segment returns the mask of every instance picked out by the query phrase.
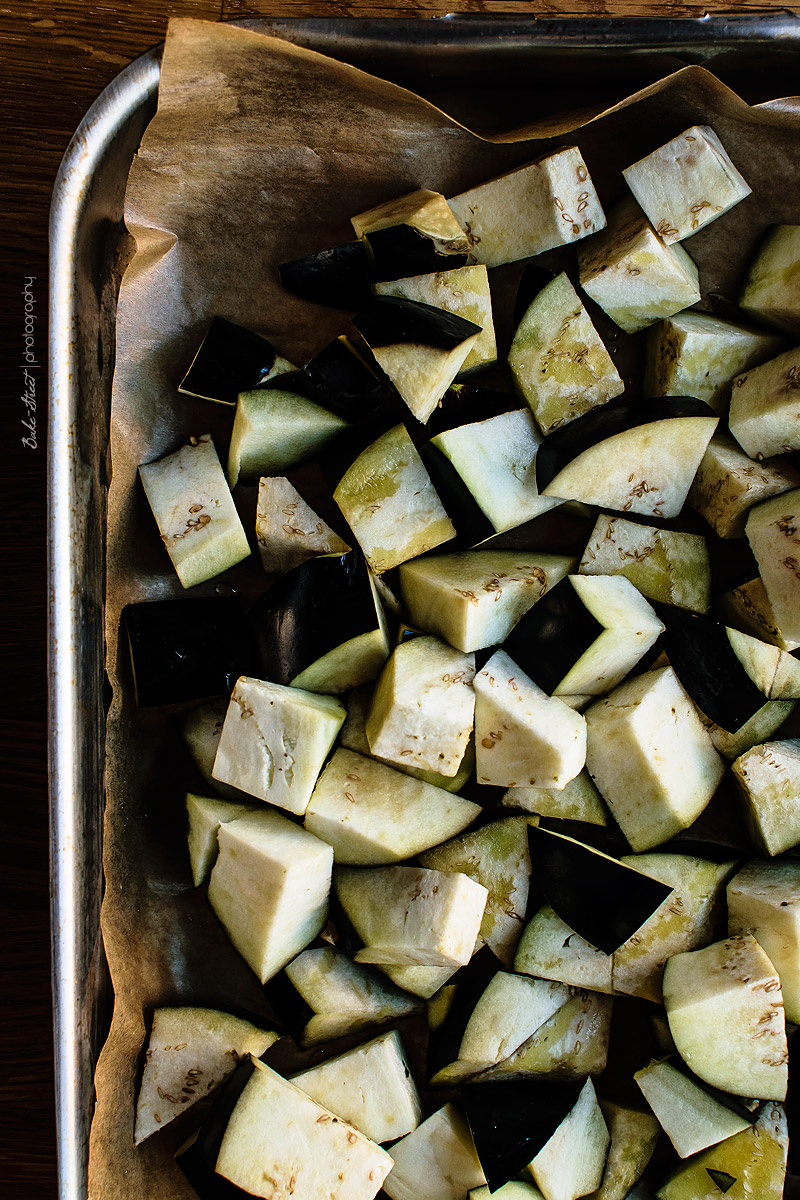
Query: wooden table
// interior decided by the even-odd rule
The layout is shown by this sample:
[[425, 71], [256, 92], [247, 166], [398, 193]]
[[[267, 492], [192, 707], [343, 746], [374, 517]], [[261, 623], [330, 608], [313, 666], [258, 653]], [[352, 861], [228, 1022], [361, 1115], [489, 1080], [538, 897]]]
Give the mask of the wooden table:
[[[0, 17], [0, 46], [4, 165], [0, 190], [3, 272], [0, 368], [4, 393], [4, 486], [7, 508], [2, 527], [4, 619], [0, 628], [0, 659], [6, 684], [0, 693], [0, 772], [3, 784], [2, 837], [2, 899], [4, 982], [0, 1003], [3, 1055], [0, 1102], [3, 1119], [2, 1173], [7, 1196], [55, 1196], [56, 1176], [53, 1113], [49, 938], [45, 627], [46, 615], [46, 403], [47, 227], [50, 195], [57, 168], [71, 135], [90, 103], [123, 66], [163, 38], [168, 16], [179, 15], [217, 20], [252, 15], [291, 16], [421, 16], [450, 11], [604, 15], [700, 15], [709, 7], [729, 12], [788, 7], [779, 3], [706, 4], [701, 0], [680, 4], [649, 4], [628, 0], [430, 0], [407, 6], [399, 0], [371, 4], [298, 0], [145, 0], [139, 2], [63, 0], [45, 4], [12, 0]], [[21, 355], [26, 281], [33, 300], [38, 411], [22, 403]], [[33, 415], [38, 426], [22, 426]]]

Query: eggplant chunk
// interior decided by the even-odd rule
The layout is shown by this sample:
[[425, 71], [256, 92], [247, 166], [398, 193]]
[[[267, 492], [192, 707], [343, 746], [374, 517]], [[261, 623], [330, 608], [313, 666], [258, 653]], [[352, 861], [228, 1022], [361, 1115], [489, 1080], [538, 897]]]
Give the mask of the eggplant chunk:
[[733, 764], [733, 776], [744, 799], [751, 830], [756, 841], [767, 854], [773, 856], [793, 847], [800, 839], [800, 739], [788, 739], [757, 744], [737, 758]]
[[282, 1192], [296, 1200], [318, 1200], [323, 1194], [334, 1200], [373, 1200], [392, 1166], [392, 1158], [370, 1139], [307, 1096], [301, 1089], [255, 1059], [255, 1069], [232, 1114], [222, 1141], [216, 1165], [217, 1172], [240, 1188], [266, 1200]]
[[534, 162], [477, 186], [449, 200], [450, 207], [467, 233], [470, 243], [472, 260], [492, 267], [530, 257], [590, 235], [605, 225], [605, 217], [586, 165], [577, 147], [564, 147]]
[[784, 1193], [788, 1148], [788, 1135], [786, 1114], [782, 1104], [770, 1103], [765, 1106], [754, 1126], [706, 1150], [679, 1167], [656, 1192], [657, 1200], [715, 1200], [722, 1192], [732, 1200], [780, 1200]]
[[767, 594], [760, 576], [756, 576], [721, 596], [718, 601], [720, 614], [727, 624], [788, 652], [792, 652], [800, 647], [800, 643], [783, 637], [777, 625]]
[[649, 850], [691, 825], [707, 805], [722, 779], [725, 767], [695, 709], [669, 667], [630, 679], [587, 710], [587, 767], [608, 806], [635, 852]]
[[251, 804], [233, 803], [225, 800], [188, 793], [185, 801], [187, 813], [187, 841], [194, 886], [199, 887], [208, 879], [218, 853], [218, 833], [221, 825], [256, 810], [256, 806]]
[[600, 1188], [591, 1195], [591, 1200], [624, 1200], [634, 1194], [631, 1190], [642, 1175], [655, 1149], [659, 1134], [658, 1123], [651, 1113], [603, 1099], [599, 1102], [611, 1139], [611, 1143]]
[[579, 251], [580, 283], [585, 292], [626, 332], [634, 333], [697, 303], [701, 298], [697, 267], [681, 245], [666, 246], [639, 207], [630, 199], [620, 203], [612, 212], [606, 229]]
[[595, 992], [569, 988], [570, 998], [510, 1056], [480, 1076], [481, 1080], [490, 1081], [520, 1078], [548, 1078], [554, 1080], [575, 1080], [602, 1073], [606, 1067], [613, 999]]
[[797, 706], [798, 702], [793, 700], [775, 700], [767, 702], [755, 713], [753, 717], [733, 733], [728, 732], [700, 712], [701, 718], [717, 751], [727, 759], [733, 761], [754, 747], [764, 742], [782, 726]]
[[267, 339], [222, 317], [215, 316], [178, 388], [182, 394], [235, 406], [239, 393], [253, 389], [275, 376], [296, 369], [286, 359], [282, 358]]
[[785, 1021], [780, 981], [772, 963], [752, 935], [740, 935], [701, 949], [674, 955], [667, 964], [664, 976], [664, 1000], [671, 1033], [680, 1057], [701, 1080], [736, 1095], [781, 1101], [786, 1096], [788, 1072]]
[[746, 522], [746, 535], [758, 564], [759, 571], [776, 621], [783, 638], [800, 641], [800, 488], [757, 504], [751, 511]]
[[282, 574], [310, 558], [318, 555], [348, 552], [350, 548], [310, 507], [286, 477], [265, 477], [260, 478], [255, 529], [258, 546], [264, 568], [269, 573]]
[[795, 335], [800, 335], [800, 225], [776, 225], [771, 227], [756, 257], [750, 266], [739, 301], [742, 310], [765, 324]]
[[313, 389], [301, 371], [279, 378], [273, 385], [241, 393], [238, 399], [228, 454], [227, 476], [231, 489], [238, 483], [254, 484], [263, 476], [279, 474], [312, 458], [347, 428], [347, 422], [334, 412], [328, 410], [305, 393]]
[[689, 237], [722, 215], [751, 194], [752, 190], [734, 165], [716, 133], [708, 126], [692, 126], [622, 172], [626, 182], [659, 235], [668, 245]]
[[625, 387], [603, 342], [597, 333], [586, 310], [566, 274], [562, 273], [540, 291], [525, 313], [515, 333], [508, 359], [517, 390], [530, 407], [541, 431], [545, 435], [622, 393]]
[[582, 556], [579, 568], [581, 575], [624, 575], [648, 599], [703, 613], [709, 610], [711, 591], [711, 567], [705, 538], [697, 534], [678, 532], [632, 522], [623, 518], [600, 514]]
[[800, 350], [795, 348], [738, 376], [733, 382], [729, 420], [731, 433], [750, 457], [759, 460], [786, 453], [800, 448], [800, 422], [798, 418], [798, 394], [800, 390]]
[[646, 1067], [636, 1072], [634, 1078], [680, 1157], [685, 1158], [748, 1129], [753, 1122], [721, 1101], [672, 1063], [655, 1060]]
[[574, 1106], [545, 1145], [530, 1162], [528, 1169], [547, 1200], [573, 1200], [595, 1190], [600, 1186], [611, 1139], [591, 1079], [587, 1079]]
[[521, 936], [514, 961], [515, 971], [557, 981], [569, 985], [609, 994], [613, 992], [612, 979], [612, 956], [589, 943], [562, 920], [549, 905], [545, 905], [529, 921]]
[[724, 435], [715, 434], [707, 447], [688, 496], [688, 502], [723, 539], [744, 537], [748, 512], [754, 504], [797, 487], [800, 482], [800, 475], [789, 464], [775, 462], [767, 463], [757, 462], [742, 451], [734, 440]]
[[425, 1120], [416, 1130], [392, 1145], [391, 1152], [394, 1165], [383, 1185], [383, 1190], [393, 1200], [418, 1200], [423, 1196], [428, 1200], [462, 1200], [469, 1189], [484, 1185], [486, 1181], [468, 1125], [459, 1110], [452, 1104], [447, 1104]]
[[212, 578], [249, 556], [250, 548], [210, 435], [193, 438], [188, 445], [158, 461], [140, 466], [139, 475], [165, 546], [183, 587], [188, 588]]
[[608, 825], [608, 812], [588, 772], [584, 770], [559, 791], [542, 788], [509, 788], [502, 798], [504, 806], [559, 819], [580, 821], [602, 826]]
[[787, 1020], [800, 1025], [800, 862], [793, 860], [775, 862], [752, 861], [736, 874], [727, 887], [729, 936], [751, 932], [772, 962], [779, 975]]

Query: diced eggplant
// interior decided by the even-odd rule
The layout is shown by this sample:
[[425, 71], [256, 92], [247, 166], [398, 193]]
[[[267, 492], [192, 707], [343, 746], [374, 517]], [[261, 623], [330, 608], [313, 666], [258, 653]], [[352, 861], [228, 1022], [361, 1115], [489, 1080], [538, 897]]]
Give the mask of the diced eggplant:
[[665, 1061], [654, 1061], [633, 1076], [680, 1157], [685, 1158], [748, 1129], [753, 1122], [723, 1103], [675, 1065]]
[[565, 1116], [552, 1136], [530, 1163], [528, 1169], [547, 1200], [575, 1200], [600, 1186], [611, 1140], [591, 1079], [587, 1079], [571, 1111]]
[[800, 1025], [800, 861], [783, 860], [774, 862], [752, 861], [736, 874], [727, 887], [728, 913], [728, 931], [730, 936], [746, 933], [752, 934], [769, 958], [779, 975], [787, 1020]]
[[622, 393], [625, 387], [602, 340], [597, 333], [583, 304], [566, 274], [562, 273], [544, 287], [531, 303], [515, 332], [508, 360], [517, 390], [530, 407], [542, 432], [546, 435]]
[[794, 335], [800, 334], [800, 225], [774, 225], [770, 229], [747, 274], [739, 302], [742, 310], [766, 324]]
[[600, 514], [582, 556], [579, 569], [581, 574], [594, 575], [624, 574], [646, 598], [699, 612], [707, 612], [710, 604], [711, 570], [708, 549], [704, 538], [696, 534], [673, 531], [636, 523], [623, 518]]
[[332, 341], [306, 363], [302, 370], [309, 379], [322, 405], [347, 421], [362, 420], [381, 406], [395, 402], [393, 390], [371, 370], [354, 348], [349, 339], [343, 335]]
[[697, 267], [681, 245], [665, 245], [633, 199], [625, 199], [612, 211], [606, 229], [579, 251], [580, 283], [585, 292], [626, 332], [634, 333], [697, 303], [701, 298]]
[[228, 697], [209, 701], [183, 710], [177, 718], [182, 737], [192, 761], [210, 790], [228, 801], [239, 803], [249, 802], [250, 798], [238, 789], [228, 786], [213, 778], [213, 767], [228, 705]]
[[390, 652], [389, 637], [382, 609], [367, 567], [360, 553], [352, 551], [341, 554], [321, 555], [309, 560], [283, 575], [253, 606], [248, 618], [259, 647], [261, 669], [265, 677], [276, 682], [308, 690], [338, 694], [376, 678]]
[[736, 1095], [772, 1100], [784, 1100], [787, 1087], [787, 1043], [780, 980], [770, 960], [751, 935], [740, 935], [695, 951], [674, 955], [666, 965], [663, 984], [664, 998], [671, 1033], [680, 1057], [701, 1080]]
[[562, 820], [573, 820], [601, 826], [608, 824], [608, 813], [600, 795], [589, 774], [584, 770], [559, 791], [542, 788], [515, 788], [507, 790], [502, 801], [505, 806]]
[[429, 1117], [413, 1132], [391, 1146], [394, 1165], [382, 1188], [392, 1200], [418, 1200], [422, 1195], [428, 1200], [462, 1200], [469, 1189], [479, 1187], [486, 1182], [468, 1125], [461, 1113], [453, 1104], [449, 1103]]
[[402, 597], [412, 619], [422, 627], [441, 636], [452, 645], [466, 653], [502, 642], [517, 621], [556, 583], [574, 566], [575, 560], [567, 556], [504, 550], [476, 550], [426, 558], [401, 565], [400, 576]]
[[767, 594], [759, 575], [720, 596], [718, 603], [719, 612], [725, 623], [765, 642], [772, 644], [785, 651], [792, 652], [800, 647], [800, 643], [785, 639], [778, 628]]
[[282, 264], [278, 268], [282, 285], [289, 292], [318, 304], [353, 311], [360, 309], [369, 300], [372, 271], [367, 248], [358, 240], [322, 250]]
[[470, 242], [472, 260], [492, 267], [534, 256], [556, 247], [590, 235], [605, 225], [605, 217], [587, 168], [578, 147], [561, 148], [533, 162], [464, 192], [449, 201], [450, 207], [466, 231]]
[[567, 925], [592, 945], [609, 955], [624, 944], [652, 915], [671, 892], [672, 888], [588, 846], [540, 827], [530, 826], [528, 833], [531, 849], [531, 860], [536, 873], [537, 885], [555, 911]]
[[139, 475], [165, 546], [183, 587], [188, 588], [212, 578], [249, 556], [250, 548], [210, 435], [202, 435], [174, 453], [155, 462], [139, 466]]
[[350, 548], [306, 502], [291, 482], [286, 477], [265, 477], [260, 480], [257, 506], [255, 532], [263, 566], [267, 573], [282, 574], [318, 555], [346, 553]]
[[728, 211], [753, 191], [734, 165], [716, 133], [708, 126], [692, 126], [622, 172], [625, 180], [660, 237], [668, 244], [687, 238]]
[[570, 988], [570, 999], [524, 1043], [513, 1054], [480, 1076], [484, 1081], [530, 1078], [557, 1080], [575, 1080], [602, 1073], [607, 1064], [612, 998], [595, 992]]
[[194, 885], [199, 888], [208, 878], [218, 854], [218, 832], [221, 825], [256, 810], [253, 804], [234, 803], [224, 800], [187, 793], [186, 797], [188, 850]]
[[404, 426], [396, 425], [365, 448], [351, 463], [341, 476], [333, 496], [358, 541], [373, 572], [380, 574], [428, 550], [435, 548], [455, 536], [455, 530], [432, 484], [429, 476]]
[[580, 1088], [573, 1083], [556, 1083], [521, 1080], [502, 1083], [474, 1084], [463, 1090], [462, 1102], [489, 1190], [494, 1192], [522, 1171], [550, 1140], [560, 1125], [577, 1103]]
[[751, 510], [746, 526], [746, 535], [758, 564], [759, 572], [782, 637], [800, 642], [800, 523], [800, 488], [760, 503]]
[[644, 385], [648, 396], [690, 395], [706, 402], [721, 416], [725, 415], [729, 404], [731, 381], [740, 373], [773, 357], [784, 347], [785, 343], [779, 336], [755, 329], [706, 313], [688, 310], [670, 317], [653, 327], [648, 335]]
[[798, 701], [767, 701], [754, 716], [734, 733], [727, 732], [701, 713], [701, 718], [708, 731], [715, 748], [726, 758], [732, 761], [769, 738], [782, 726], [797, 706]]
[[235, 685], [221, 735], [214, 766], [214, 777], [264, 801], [300, 816], [304, 814], [319, 773], [345, 717], [345, 709], [333, 698], [244, 676]]
[[305, 828], [333, 847], [335, 862], [350, 865], [378, 866], [410, 858], [463, 830], [480, 812], [479, 806], [443, 790], [400, 773], [389, 766], [344, 749], [337, 749], [317, 782], [305, 815]]
[[291, 1081], [319, 1104], [377, 1143], [392, 1141], [409, 1133], [421, 1123], [422, 1111], [419, 1096], [410, 1071], [399, 1035], [395, 1029], [336, 1057], [293, 1075]]
[[583, 769], [586, 759], [586, 731], [584, 718], [556, 697], [550, 697], [533, 682], [504, 651], [497, 651], [476, 676], [473, 686], [476, 694], [475, 717], [476, 775], [479, 783], [505, 787], [550, 786], [559, 790]]
[[248, 1055], [238, 1063], [229, 1079], [218, 1089], [211, 1108], [196, 1135], [190, 1138], [176, 1153], [176, 1162], [201, 1200], [245, 1200], [248, 1194], [228, 1180], [217, 1174], [215, 1168], [221, 1143], [230, 1117], [245, 1087], [255, 1071], [255, 1057]]
[[526, 926], [521, 936], [514, 961], [515, 971], [554, 980], [569, 985], [609, 994], [613, 992], [612, 977], [612, 956], [590, 944], [559, 917], [550, 906], [546, 905], [537, 912]]
[[646, 851], [689, 827], [707, 805], [722, 779], [725, 768], [691, 701], [687, 697], [671, 668], [665, 668], [630, 679], [587, 710], [587, 767], [621, 829], [636, 852]]
[[633, 1188], [642, 1175], [655, 1149], [659, 1134], [658, 1123], [651, 1113], [628, 1107], [602, 1098], [600, 1105], [611, 1139], [611, 1143], [600, 1188], [591, 1195], [591, 1200], [625, 1200], [629, 1196], [634, 1200]]
[[788, 1143], [786, 1112], [781, 1104], [770, 1103], [765, 1106], [755, 1125], [729, 1139], [704, 1151], [680, 1166], [656, 1192], [657, 1200], [697, 1200], [698, 1196], [711, 1199], [719, 1193], [745, 1198], [752, 1196], [764, 1200], [780, 1200], [784, 1193]]
[[[431, 274], [424, 274], [373, 284], [373, 292], [379, 296], [393, 296], [432, 306], [457, 315], [480, 327], [481, 332], [461, 367], [460, 374], [464, 375], [491, 365], [498, 357], [487, 268], [483, 266], [463, 266], [457, 269], [440, 269]], [[370, 245], [374, 247], [376, 239], [370, 237]], [[407, 274], [415, 274], [409, 270]]]
[[788, 464], [776, 462], [764, 463], [754, 461], [744, 453], [733, 439], [721, 434], [715, 434], [707, 447], [688, 496], [688, 504], [697, 511], [722, 538], [744, 537], [747, 517], [750, 508], [758, 502], [788, 491], [800, 484], [800, 475]]
[[122, 622], [127, 636], [137, 703], [141, 706], [163, 705], [229, 695], [237, 677], [253, 666], [253, 648], [238, 600], [232, 597], [206, 597], [189, 600], [177, 599], [148, 601], [127, 605], [122, 612]]
[[519, 621], [504, 642], [505, 650], [532, 679], [548, 693], [561, 696], [603, 694], [620, 683], [663, 632], [664, 626], [633, 584], [625, 576], [569, 575], [553, 588]]
[[360, 311], [354, 319], [355, 326], [369, 347], [375, 359], [416, 418], [424, 424], [459, 372], [481, 333], [480, 326], [455, 314], [430, 305], [391, 296], [374, 297], [370, 306]]
[[[387, 274], [379, 273], [377, 277], [383, 279], [398, 278], [401, 273], [410, 275], [463, 266], [469, 246], [465, 233], [442, 194], [428, 189], [419, 189], [401, 197], [383, 202], [352, 217], [351, 222], [356, 235], [364, 240], [372, 256], [374, 268], [386, 267], [394, 273]], [[404, 259], [414, 267], [422, 265], [421, 270], [403, 268]]]
[[274, 376], [295, 369], [265, 338], [222, 317], [215, 316], [178, 388], [179, 393], [235, 406], [239, 393], [255, 388]]
[[263, 983], [283, 967], [317, 936], [325, 924], [333, 858], [331, 848], [272, 809], [264, 809], [219, 826], [219, 855], [211, 874], [208, 896], [209, 903], [235, 947]]
[[487, 888], [488, 895], [480, 929], [480, 940], [489, 947], [504, 965], [510, 966], [525, 916], [528, 901], [530, 866], [527, 832], [528, 820], [513, 818], [491, 822], [478, 830], [469, 832], [420, 855], [421, 866], [436, 870], [462, 872]]
[[793, 847], [800, 839], [800, 739], [788, 739], [756, 745], [738, 757], [733, 764], [733, 776], [744, 799], [750, 829], [756, 843], [769, 855], [773, 856]]
[[527, 310], [539, 294], [556, 276], [557, 272], [535, 262], [529, 262], [525, 266], [520, 277], [515, 298], [512, 320], [513, 328], [519, 326]]
[[486, 1186], [471, 1190], [468, 1196], [468, 1200], [544, 1200], [542, 1194], [534, 1184], [518, 1180], [512, 1180], [499, 1189], [493, 1192]]
[[540, 493], [621, 511], [666, 518], [678, 516], [719, 418], [703, 402], [689, 398], [630, 401], [622, 397], [576, 419], [547, 438], [536, 455], [536, 475]]
[[798, 394], [800, 390], [800, 350], [794, 348], [738, 376], [732, 386], [729, 420], [731, 433], [749, 456], [757, 461], [800, 449], [800, 422], [798, 418]]

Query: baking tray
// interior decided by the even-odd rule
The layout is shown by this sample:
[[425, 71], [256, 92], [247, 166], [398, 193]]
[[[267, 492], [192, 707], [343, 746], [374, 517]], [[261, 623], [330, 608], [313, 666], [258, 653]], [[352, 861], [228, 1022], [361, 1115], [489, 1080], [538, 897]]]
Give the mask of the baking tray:
[[[128, 170], [143, 131], [155, 109], [161, 47], [156, 47], [121, 72], [92, 106], [69, 145], [55, 184], [50, 221], [49, 462], [49, 556], [50, 786], [54, 1029], [60, 1198], [82, 1200], [87, 1196], [88, 1135], [94, 1105], [93, 1078], [97, 1055], [107, 1032], [112, 1003], [99, 926], [102, 886], [101, 843], [104, 767], [104, 729], [108, 687], [105, 679], [103, 618], [108, 447], [116, 298], [130, 247], [121, 218]], [[703, 64], [752, 104], [794, 94], [800, 77], [800, 16], [773, 10], [744, 16], [679, 19], [542, 19], [507, 16], [454, 15], [426, 19], [246, 20], [235, 23], [320, 51], [416, 90], [477, 130], [518, 125], [515, 96], [522, 85], [537, 102], [537, 115], [614, 101], [690, 62]]]

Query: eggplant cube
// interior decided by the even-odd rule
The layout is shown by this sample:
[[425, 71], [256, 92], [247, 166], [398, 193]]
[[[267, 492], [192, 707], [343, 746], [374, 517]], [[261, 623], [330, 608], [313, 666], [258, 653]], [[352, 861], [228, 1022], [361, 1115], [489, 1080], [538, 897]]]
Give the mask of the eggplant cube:
[[729, 934], [733, 936], [744, 933], [752, 933], [779, 973], [787, 1020], [800, 1025], [800, 862], [787, 860], [778, 862], [755, 861], [748, 864], [732, 879], [727, 888]]
[[751, 1122], [713, 1096], [670, 1063], [663, 1061], [654, 1061], [633, 1075], [645, 1098], [681, 1158], [685, 1158], [749, 1128]]
[[785, 1021], [779, 974], [752, 935], [740, 935], [695, 951], [674, 955], [667, 963], [663, 982], [664, 998], [670, 1030], [680, 1057], [701, 1080], [735, 1095], [782, 1101], [786, 1095], [788, 1075]]
[[292, 1076], [292, 1082], [323, 1106], [376, 1142], [390, 1141], [408, 1134], [420, 1124], [422, 1113], [420, 1100], [409, 1069], [399, 1035], [395, 1029], [339, 1056]]
[[432, 241], [439, 254], [465, 254], [468, 244], [464, 232], [442, 194], [428, 189], [419, 189], [401, 197], [378, 204], [352, 217], [351, 222], [356, 236], [360, 238], [384, 230], [406, 225]]
[[216, 1165], [217, 1172], [243, 1191], [268, 1200], [277, 1195], [291, 1195], [294, 1200], [319, 1200], [322, 1195], [334, 1200], [373, 1200], [392, 1165], [392, 1159], [383, 1149], [259, 1061], [254, 1059], [255, 1071], [246, 1085], [231, 1116], [222, 1141]]
[[250, 548], [210, 435], [204, 435], [157, 462], [139, 466], [139, 474], [162, 538], [182, 585], [188, 588], [212, 578], [249, 556]]
[[355, 955], [355, 962], [415, 966], [457, 967], [468, 962], [474, 950], [488, 894], [487, 889], [462, 873], [437, 871], [411, 867], [388, 867], [371, 870], [344, 867], [337, 870], [334, 880], [335, 892], [346, 914], [364, 943], [364, 948]]
[[236, 949], [263, 983], [284, 966], [318, 934], [325, 924], [333, 858], [331, 847], [273, 810], [264, 809], [221, 825], [219, 832], [219, 854], [210, 878], [208, 900]]
[[710, 606], [711, 572], [708, 549], [704, 538], [699, 535], [637, 524], [620, 517], [600, 514], [582, 556], [579, 568], [581, 575], [624, 575], [646, 598], [704, 614]]
[[601, 1100], [601, 1109], [612, 1140], [600, 1188], [593, 1196], [593, 1200], [624, 1200], [628, 1197], [635, 1200], [635, 1192], [631, 1190], [642, 1175], [656, 1147], [660, 1130], [657, 1120], [650, 1113], [606, 1100]]
[[479, 783], [509, 787], [548, 786], [559, 789], [579, 774], [586, 762], [586, 728], [584, 718], [555, 697], [550, 697], [528, 678], [505, 652], [497, 651], [476, 676], [474, 683], [475, 692], [476, 770]]
[[795, 335], [800, 335], [800, 225], [775, 225], [771, 229], [749, 270], [739, 302], [742, 309], [764, 323]]
[[333, 698], [242, 676], [233, 690], [214, 765], [214, 777], [299, 816], [305, 812], [320, 770], [346, 715], [344, 707]]
[[569, 988], [570, 998], [534, 1034], [506, 1059], [480, 1076], [482, 1082], [527, 1078], [561, 1080], [575, 1080], [602, 1073], [607, 1064], [612, 998], [595, 992]]
[[749, 457], [760, 460], [800, 449], [800, 421], [798, 417], [798, 403], [800, 399], [800, 349], [794, 348], [738, 376], [733, 382], [729, 420], [731, 432]]
[[472, 822], [480, 812], [479, 806], [432, 785], [403, 774], [384, 764], [344, 749], [337, 749], [319, 779], [305, 814], [305, 828], [333, 846], [335, 862], [353, 865], [383, 865], [411, 857], [459, 832]]
[[788, 739], [755, 745], [737, 758], [733, 764], [733, 776], [746, 803], [751, 829], [757, 842], [767, 854], [773, 856], [793, 847], [800, 839], [800, 739]]
[[547, 904], [537, 912], [526, 926], [520, 939], [514, 963], [516, 971], [603, 993], [612, 993], [612, 956], [590, 944], [561, 919]]
[[589, 296], [626, 332], [634, 333], [697, 303], [701, 298], [698, 269], [684, 249], [678, 245], [666, 246], [634, 201], [623, 201], [612, 213], [607, 229], [579, 252], [580, 283]]
[[231, 489], [238, 483], [253, 484], [261, 477], [283, 472], [311, 458], [347, 427], [346, 421], [303, 394], [310, 386], [302, 372], [294, 372], [270, 386], [241, 393], [238, 399], [228, 454], [227, 475]]
[[376, 685], [366, 722], [366, 733], [372, 754], [385, 760], [438, 772], [446, 776], [455, 776], [464, 756], [473, 726], [475, 699], [472, 687], [475, 671], [474, 655], [462, 653], [433, 637], [421, 636], [397, 646], [384, 667]]
[[477, 265], [373, 284], [373, 290], [377, 296], [391, 296], [407, 299], [452, 313], [481, 328], [481, 332], [460, 368], [460, 374], [464, 375], [494, 363], [498, 359], [487, 267]]
[[251, 1054], [260, 1056], [278, 1039], [279, 1035], [259, 1028], [250, 1022], [217, 1010], [192, 1007], [167, 1007], [155, 1009], [137, 1104], [134, 1140], [137, 1145], [161, 1128], [224, 1081], [233, 1071], [239, 1058]]
[[422, 1123], [419, 1127], [391, 1147], [394, 1165], [382, 1188], [392, 1200], [419, 1200], [423, 1196], [428, 1200], [462, 1200], [468, 1190], [486, 1184], [485, 1176], [476, 1153], [469, 1127], [460, 1112], [451, 1104], [447, 1104]]
[[645, 394], [656, 396], [693, 396], [708, 403], [721, 417], [727, 410], [732, 380], [742, 372], [775, 356], [784, 348], [784, 340], [777, 335], [754, 329], [701, 312], [688, 311], [679, 313], [653, 327], [648, 335], [645, 380]]
[[235, 406], [239, 393], [256, 387], [272, 377], [295, 369], [292, 364], [280, 356], [270, 342], [256, 333], [215, 315], [186, 374], [177, 388], [180, 393]]
[[194, 885], [199, 888], [207, 879], [216, 860], [218, 849], [218, 832], [221, 825], [255, 810], [253, 806], [190, 793], [186, 795], [187, 823], [187, 840]]
[[587, 768], [633, 849], [638, 852], [654, 847], [691, 825], [707, 805], [722, 778], [725, 768], [691, 701], [687, 697], [671, 668], [662, 668], [627, 681], [587, 710]]
[[282, 574], [317, 554], [346, 553], [350, 548], [310, 507], [286, 477], [266, 477], [260, 479], [256, 516], [256, 537], [264, 569], [269, 573]]
[[591, 1079], [587, 1079], [575, 1105], [546, 1144], [530, 1163], [528, 1169], [547, 1200], [575, 1200], [600, 1187], [611, 1139]]
[[693, 126], [622, 172], [626, 182], [661, 238], [668, 244], [682, 240], [716, 219], [751, 194], [752, 190], [734, 165], [715, 132], [709, 126]]
[[542, 432], [546, 435], [584, 413], [621, 394], [625, 387], [603, 342], [597, 333], [585, 308], [566, 274], [562, 273], [544, 287], [529, 306], [515, 333], [508, 359], [517, 390], [529, 405]]
[[559, 791], [543, 788], [511, 788], [502, 796], [504, 806], [558, 819], [579, 821], [604, 826], [608, 824], [608, 812], [588, 772], [584, 770]]
[[452, 210], [469, 236], [473, 261], [492, 267], [533, 256], [592, 234], [605, 225], [605, 217], [585, 163], [577, 147], [565, 147], [534, 162], [464, 192], [448, 201]]
[[404, 426], [398, 425], [380, 437], [358, 456], [339, 481], [333, 496], [359, 543], [372, 570], [380, 574], [455, 537], [455, 530], [433, 486], [421, 459]]
[[463, 652], [469, 652], [501, 642], [525, 613], [573, 567], [575, 560], [567, 556], [503, 550], [497, 551], [476, 550], [437, 556], [402, 565], [400, 571], [402, 597], [413, 621], [441, 637]]
[[760, 576], [756, 576], [721, 596], [719, 600], [719, 609], [721, 617], [729, 625], [775, 646], [784, 651], [791, 652], [799, 648], [800, 643], [783, 637], [777, 625], [767, 594]]
[[758, 564], [760, 575], [781, 634], [785, 639], [800, 640], [800, 487], [792, 491], [762, 502], [751, 510], [746, 523], [746, 535]]
[[800, 482], [798, 472], [786, 464], [757, 462], [743, 452], [733, 439], [722, 434], [715, 434], [707, 447], [688, 496], [688, 502], [711, 526], [721, 538], [738, 538], [744, 536], [748, 512], [754, 504], [797, 487]]
[[710, 1147], [680, 1166], [656, 1192], [657, 1200], [695, 1200], [699, 1197], [710, 1198], [730, 1192], [737, 1197], [752, 1197], [761, 1200], [779, 1200], [784, 1194], [789, 1139], [786, 1113], [782, 1105], [772, 1103], [764, 1107], [755, 1125], [715, 1146]]

